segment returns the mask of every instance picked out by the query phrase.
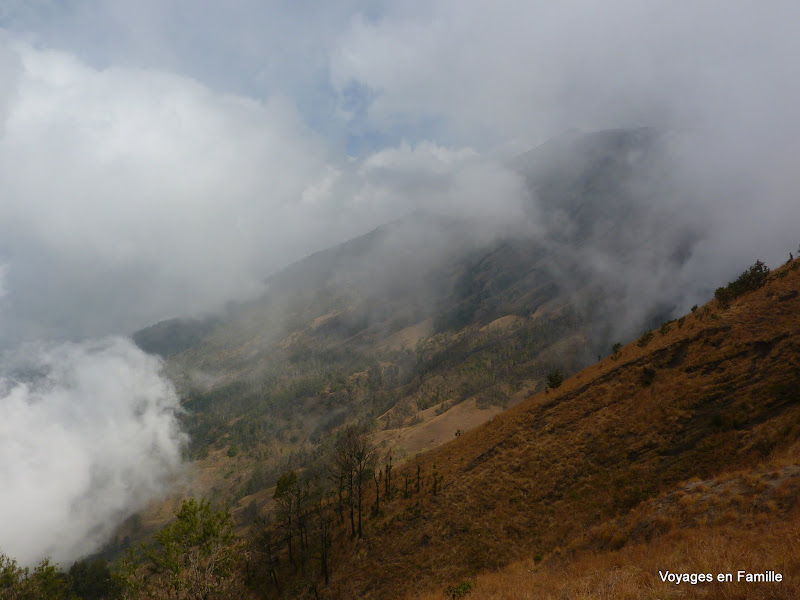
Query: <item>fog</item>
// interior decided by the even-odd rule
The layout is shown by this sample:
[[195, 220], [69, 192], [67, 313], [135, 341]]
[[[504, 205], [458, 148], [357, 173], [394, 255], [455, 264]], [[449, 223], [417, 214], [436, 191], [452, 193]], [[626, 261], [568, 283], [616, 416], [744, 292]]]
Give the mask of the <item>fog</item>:
[[48, 556], [62, 562], [82, 556], [104, 544], [117, 525], [167, 489], [181, 469], [181, 452], [185, 440], [177, 425], [178, 398], [171, 384], [159, 376], [160, 361], [143, 353], [130, 342], [120, 337], [96, 342], [53, 346], [26, 347], [3, 359], [6, 371], [0, 379], [0, 405], [4, 414], [0, 426], [0, 480], [3, 484], [0, 496], [0, 549], [28, 565]]
[[658, 199], [707, 220], [706, 241], [686, 270], [688, 281], [727, 277], [759, 257], [774, 263], [795, 243], [797, 173], [791, 164], [800, 127], [792, 102], [800, 91], [797, 77], [788, 68], [799, 49], [792, 27], [799, 12], [795, 2], [775, 2], [766, 8], [733, 1], [651, 6], [619, 0], [603, 7], [587, 1], [560, 8], [543, 3], [429, 3], [423, 4], [342, 3], [316, 13], [240, 3], [222, 15], [216, 7], [115, 0], [98, 9], [85, 1], [58, 8], [46, 3], [8, 3], [0, 45], [0, 196], [0, 260], [5, 266], [6, 295], [0, 315], [3, 343], [45, 337], [68, 339], [128, 332], [167, 317], [202, 315], [263, 292], [263, 278], [296, 259], [419, 209], [486, 218], [490, 225], [517, 218], [521, 203], [515, 174], [505, 167], [508, 159], [564, 132], [648, 125], [673, 133], [669, 174], [683, 195]]
[[[112, 526], [163, 489], [163, 479], [179, 466], [180, 435], [174, 425], [175, 398], [157, 363], [123, 341], [85, 341], [128, 333], [170, 316], [204, 316], [263, 293], [265, 279], [288, 263], [419, 210], [481, 222], [486, 236], [521, 226], [565, 255], [572, 251], [547, 229], [557, 225], [512, 166], [514, 158], [554, 136], [648, 125], [663, 133], [662, 161], [636, 182], [649, 208], [631, 235], [640, 251], [622, 261], [594, 237], [578, 256], [600, 283], [618, 288], [619, 312], [630, 315], [629, 331], [655, 300], [684, 311], [759, 258], [775, 267], [800, 243], [800, 172], [795, 165], [800, 137], [798, 58], [800, 7], [796, 1], [761, 3], [716, 0], [688, 3], [592, 2], [372, 2], [365, 0], [285, 6], [248, 0], [222, 5], [210, 2], [8, 0], [0, 8], [0, 348], [7, 348], [5, 372], [24, 346], [28, 373], [46, 373], [29, 383], [4, 378], [0, 464], [0, 548], [25, 560], [49, 554], [65, 560], [97, 547]], [[691, 249], [679, 262], [660, 260], [682, 243], [690, 231]]]

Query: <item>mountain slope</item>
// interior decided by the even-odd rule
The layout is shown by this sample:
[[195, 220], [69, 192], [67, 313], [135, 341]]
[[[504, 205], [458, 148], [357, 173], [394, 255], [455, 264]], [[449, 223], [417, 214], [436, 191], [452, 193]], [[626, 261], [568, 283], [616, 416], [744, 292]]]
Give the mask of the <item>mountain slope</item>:
[[[235, 501], [267, 489], [284, 469], [311, 464], [344, 422], [366, 421], [399, 434], [385, 436], [401, 456], [433, 446], [441, 437], [407, 437], [401, 430], [423, 424], [460, 405], [475, 407], [465, 422], [473, 424], [491, 417], [487, 407], [508, 407], [543, 386], [546, 374], [557, 368], [569, 374], [588, 364], [623, 333], [660, 320], [674, 307], [674, 297], [665, 293], [652, 300], [634, 302], [619, 281], [661, 259], [675, 269], [694, 241], [694, 228], [677, 217], [655, 237], [651, 220], [657, 186], [646, 186], [659, 161], [658, 136], [653, 130], [618, 130], [556, 141], [518, 159], [516, 166], [530, 185], [530, 223], [498, 228], [462, 219], [416, 214], [301, 261], [269, 279], [267, 295], [249, 303], [231, 306], [223, 315], [204, 321], [173, 320], [140, 331], [133, 337], [144, 349], [165, 355], [168, 371], [183, 397], [193, 456], [209, 475], [193, 489], [211, 496]], [[644, 251], [661, 238], [652, 254]], [[644, 266], [630, 257], [641, 256]]]
[[[779, 503], [771, 495], [729, 502], [719, 514], [746, 527], [749, 505], [773, 501], [764, 513], [769, 524], [796, 510], [796, 465], [800, 451], [800, 260], [773, 272], [767, 285], [722, 307], [715, 301], [622, 348], [619, 353], [578, 373], [553, 392], [538, 394], [486, 424], [449, 442], [396, 471], [395, 481], [403, 482], [406, 475], [414, 481], [418, 463], [424, 476], [421, 492], [407, 499], [399, 492], [368, 525], [365, 540], [352, 544], [342, 537], [337, 540], [343, 556], [336, 565], [331, 597], [389, 598], [444, 586], [534, 555], [558, 557], [558, 548], [616, 549], [631, 541], [654, 540], [671, 528], [653, 522], [681, 523], [686, 518], [670, 516], [674, 503], [708, 503], [714, 488], [738, 477], [766, 490], [779, 489]], [[717, 516], [710, 508], [702, 523], [714, 523]], [[742, 494], [742, 482], [731, 484], [731, 494]], [[723, 544], [714, 533], [707, 533], [707, 543]], [[796, 556], [783, 568], [800, 570]], [[435, 464], [438, 494], [431, 494]], [[780, 597], [790, 598], [793, 588], [785, 588]], [[699, 489], [690, 479], [702, 478]], [[633, 532], [649, 528], [649, 536]], [[651, 584], [657, 572], [646, 575]]]

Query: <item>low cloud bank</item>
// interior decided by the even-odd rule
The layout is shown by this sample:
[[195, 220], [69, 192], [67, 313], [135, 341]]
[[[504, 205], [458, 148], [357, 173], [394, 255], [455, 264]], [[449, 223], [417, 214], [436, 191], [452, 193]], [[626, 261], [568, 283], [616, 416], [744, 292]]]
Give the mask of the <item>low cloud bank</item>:
[[100, 548], [116, 526], [167, 488], [169, 481], [181, 470], [181, 450], [185, 440], [175, 416], [180, 407], [173, 385], [160, 375], [161, 361], [141, 351], [125, 338], [111, 338], [100, 341], [27, 349], [6, 358], [0, 382], [0, 476], [3, 486], [0, 496], [0, 550], [28, 565], [48, 556], [63, 564]]

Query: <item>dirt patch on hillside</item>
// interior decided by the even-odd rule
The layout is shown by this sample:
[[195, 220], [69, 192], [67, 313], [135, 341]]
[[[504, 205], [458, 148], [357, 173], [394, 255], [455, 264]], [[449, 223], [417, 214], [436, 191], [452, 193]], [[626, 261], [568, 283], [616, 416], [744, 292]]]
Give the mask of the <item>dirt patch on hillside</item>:
[[417, 454], [440, 445], [454, 438], [457, 431], [465, 432], [478, 426], [490, 420], [504, 410], [500, 407], [494, 406], [484, 409], [477, 408], [475, 400], [469, 400], [452, 407], [441, 415], [436, 414], [437, 407], [432, 407], [420, 413], [423, 422], [399, 429], [383, 431], [376, 436], [376, 442], [387, 448], [392, 448], [396, 457], [401, 460], [412, 457]]
[[429, 319], [405, 328], [388, 337], [382, 347], [383, 349], [394, 350], [413, 350], [415, 346], [419, 341], [428, 337], [432, 334], [433, 326], [433, 319]]

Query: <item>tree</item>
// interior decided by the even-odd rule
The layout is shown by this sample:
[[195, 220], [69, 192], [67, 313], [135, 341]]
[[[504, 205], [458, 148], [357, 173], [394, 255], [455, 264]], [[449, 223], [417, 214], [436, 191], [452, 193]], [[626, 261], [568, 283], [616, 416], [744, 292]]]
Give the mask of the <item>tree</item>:
[[114, 597], [117, 591], [111, 572], [106, 561], [100, 559], [96, 559], [91, 561], [87, 560], [76, 561], [70, 568], [68, 573], [71, 584], [71, 592], [83, 600], [104, 600]]
[[315, 482], [310, 494], [313, 511], [316, 517], [317, 533], [320, 556], [320, 568], [326, 587], [329, 583], [329, 549], [331, 544], [330, 533], [332, 518], [328, 505], [325, 501], [326, 491], [318, 482]]
[[366, 426], [350, 425], [339, 433], [335, 446], [335, 463], [348, 480], [349, 490], [351, 530], [351, 536], [356, 536], [354, 513], [357, 512], [358, 518], [357, 534], [359, 538], [363, 537], [362, 516], [364, 487], [368, 475], [372, 472], [375, 460], [375, 449]]
[[383, 471], [379, 470], [373, 473], [373, 477], [375, 485], [376, 492], [376, 496], [375, 503], [373, 510], [375, 515], [378, 515], [380, 511], [380, 483], [383, 478]]
[[162, 595], [179, 600], [209, 600], [227, 592], [234, 594], [234, 570], [239, 557], [240, 542], [234, 533], [233, 519], [229, 509], [214, 512], [206, 500], [189, 499], [183, 501], [174, 521], [165, 527], [154, 536], [156, 543], [143, 549], [153, 576], [145, 582], [146, 592], [157, 597]]
[[391, 501], [393, 494], [393, 488], [391, 479], [392, 469], [393, 471], [392, 456], [390, 452], [387, 458], [387, 462], [385, 466], [385, 496], [386, 500]]
[[293, 522], [296, 511], [296, 501], [299, 487], [297, 475], [294, 470], [289, 470], [280, 476], [276, 484], [276, 488], [273, 497], [276, 501], [278, 505], [278, 510], [285, 536], [290, 564], [295, 565], [293, 553], [293, 547], [292, 543], [294, 532], [294, 526]]
[[358, 525], [358, 537], [363, 538], [362, 521], [362, 514], [363, 496], [365, 481], [367, 474], [372, 471], [372, 466], [375, 458], [374, 447], [370, 439], [366, 428], [357, 428], [352, 433], [351, 451], [352, 453], [357, 493]]
[[440, 485], [441, 479], [438, 474], [435, 463], [434, 462], [433, 467], [432, 479], [433, 477], [432, 492], [433, 496], [436, 498], [439, 485]]
[[[348, 503], [351, 531], [351, 537], [355, 537], [356, 533], [354, 513], [355, 512], [354, 493], [354, 469], [351, 451], [350, 450], [350, 440], [349, 427], [338, 433], [334, 448], [334, 465], [339, 474], [340, 480], [346, 484], [348, 492]], [[341, 488], [340, 486], [340, 503], [341, 501]]]
[[273, 528], [270, 519], [264, 517], [260, 517], [256, 519], [259, 528], [259, 532], [254, 541], [254, 547], [258, 555], [260, 555], [261, 562], [267, 573], [269, 581], [273, 583], [279, 595], [281, 591], [276, 570], [278, 563], [277, 549], [273, 537]]
[[4, 600], [66, 600], [70, 597], [68, 580], [59, 570], [57, 565], [52, 563], [47, 559], [42, 560], [32, 571], [27, 567], [20, 567], [16, 560], [0, 552], [0, 597]]

